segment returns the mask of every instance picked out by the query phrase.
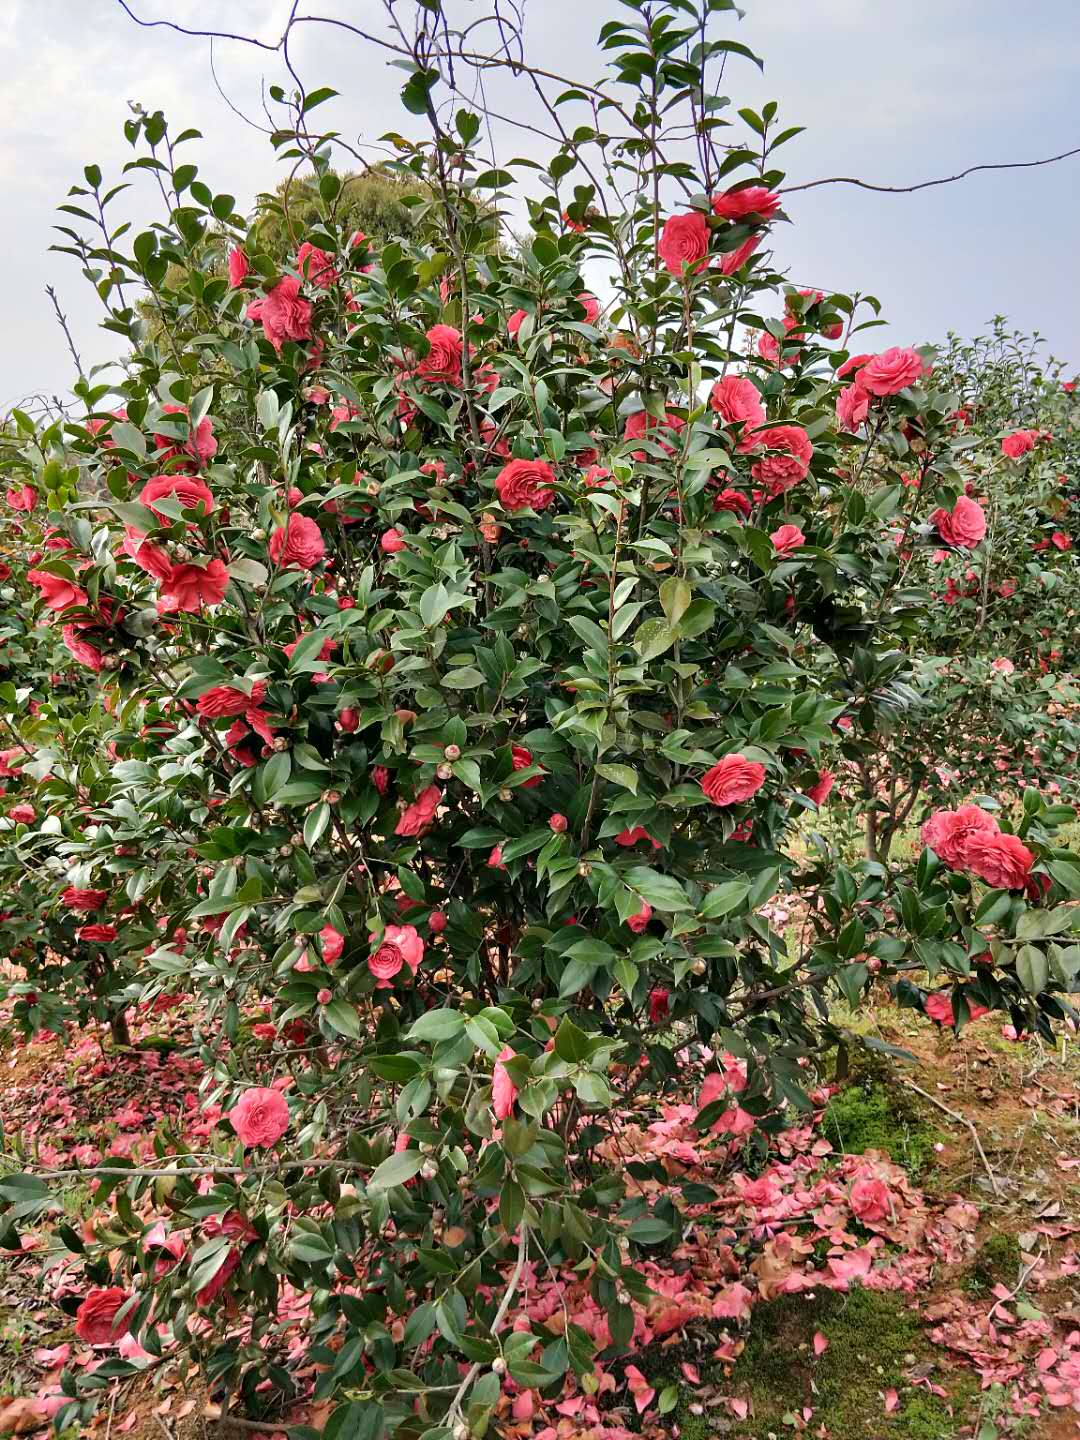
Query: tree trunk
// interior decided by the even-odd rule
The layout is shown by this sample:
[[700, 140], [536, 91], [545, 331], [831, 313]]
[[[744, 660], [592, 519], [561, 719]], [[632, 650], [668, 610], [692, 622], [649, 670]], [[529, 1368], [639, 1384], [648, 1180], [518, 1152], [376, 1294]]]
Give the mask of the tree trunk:
[[114, 1047], [122, 1047], [127, 1048], [131, 1046], [131, 1039], [125, 1011], [117, 1011], [110, 1020], [110, 1031]]

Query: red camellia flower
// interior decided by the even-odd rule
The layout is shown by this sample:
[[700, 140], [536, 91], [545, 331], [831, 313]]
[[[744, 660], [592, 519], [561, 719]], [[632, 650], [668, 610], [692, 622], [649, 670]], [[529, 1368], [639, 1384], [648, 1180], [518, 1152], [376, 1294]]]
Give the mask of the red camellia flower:
[[204, 606], [216, 606], [223, 601], [229, 581], [228, 569], [222, 560], [214, 558], [205, 565], [183, 564], [172, 566], [167, 577], [163, 579], [157, 607], [161, 613], [196, 613]]
[[668, 990], [659, 986], [650, 991], [648, 1001], [650, 1021], [655, 1024], [667, 1018], [670, 1012], [670, 994]]
[[47, 608], [58, 613], [70, 608], [87, 605], [87, 594], [81, 587], [61, 576], [46, 571], [32, 570], [27, 573], [27, 580], [39, 589], [43, 601]]
[[869, 408], [869, 393], [856, 382], [842, 389], [838, 395], [836, 405], [837, 421], [840, 428], [849, 433], [855, 433], [866, 420]]
[[600, 302], [595, 296], [588, 292], [583, 291], [575, 297], [577, 301], [584, 309], [586, 313], [586, 323], [595, 326], [600, 314]]
[[372, 782], [379, 794], [385, 796], [389, 783], [389, 770], [383, 766], [375, 765], [371, 771], [371, 776]]
[[652, 917], [653, 911], [651, 906], [646, 901], [642, 901], [641, 909], [627, 919], [626, 924], [634, 933], [643, 933]]
[[[156, 462], [163, 463], [182, 453], [203, 466], [208, 464], [218, 450], [218, 443], [213, 434], [212, 421], [204, 415], [181, 448], [171, 436], [155, 433], [154, 440], [161, 453], [154, 457]], [[189, 412], [186, 406], [174, 404], [164, 404], [162, 414], [187, 416]]]
[[167, 526], [175, 523], [171, 517], [154, 508], [154, 502], [167, 498], [173, 498], [184, 509], [196, 510], [201, 506], [203, 515], [210, 515], [215, 509], [214, 499], [208, 487], [198, 477], [182, 473], [157, 475], [142, 488], [137, 497], [139, 503], [150, 509], [160, 523]]
[[368, 958], [368, 969], [378, 982], [376, 988], [388, 988], [391, 980], [407, 965], [414, 974], [422, 962], [424, 951], [424, 942], [415, 927], [392, 925], [386, 927], [375, 951]]
[[923, 844], [933, 850], [943, 862], [951, 868], [961, 868], [964, 863], [965, 849], [972, 836], [977, 833], [997, 833], [999, 828], [993, 816], [978, 806], [969, 804], [960, 807], [955, 811], [939, 811], [932, 815], [923, 825], [920, 832]]
[[289, 1112], [287, 1102], [279, 1090], [265, 1087], [252, 1087], [244, 1092], [234, 1108], [228, 1114], [228, 1118], [245, 1149], [260, 1146], [270, 1147], [278, 1142], [289, 1127]]
[[461, 381], [462, 339], [459, 330], [444, 324], [436, 324], [425, 333], [430, 349], [417, 368], [417, 374], [426, 380], [453, 383]]
[[724, 757], [703, 776], [700, 783], [702, 791], [712, 803], [718, 806], [727, 806], [743, 802], [755, 794], [763, 785], [765, 777], [764, 764], [746, 759], [742, 754], [734, 753]]
[[1034, 449], [1039, 439], [1039, 431], [1029, 429], [1015, 431], [1004, 437], [1001, 442], [1001, 451], [1008, 458], [1019, 459]]
[[319, 937], [321, 943], [322, 957], [327, 965], [332, 965], [342, 956], [344, 945], [344, 937], [332, 926], [328, 924], [321, 929]]
[[511, 459], [502, 469], [496, 479], [496, 489], [503, 508], [509, 511], [516, 511], [531, 507], [534, 511], [542, 511], [551, 505], [557, 496], [553, 487], [555, 475], [550, 465], [542, 460]]
[[659, 239], [658, 252], [660, 258], [670, 273], [680, 276], [684, 264], [688, 264], [692, 271], [700, 270], [707, 261], [710, 233], [707, 220], [699, 211], [669, 217], [664, 226]]
[[515, 1051], [506, 1045], [500, 1052], [493, 1068], [492, 1091], [493, 1106], [495, 1117], [500, 1120], [508, 1118], [513, 1112], [518, 1091], [509, 1072], [505, 1068], [505, 1061], [515, 1058]]
[[267, 339], [280, 354], [285, 341], [300, 342], [311, 338], [312, 304], [300, 296], [301, 282], [297, 277], [285, 276], [264, 296], [247, 306], [247, 318], [261, 322]]
[[7, 813], [8, 817], [16, 823], [30, 824], [34, 821], [36, 814], [33, 806], [27, 803], [20, 803], [11, 807]]
[[804, 793], [819, 806], [828, 798], [835, 782], [835, 777], [833, 773], [827, 770], [819, 771], [818, 780]]
[[865, 364], [876, 357], [871, 353], [859, 353], [848, 358], [836, 371], [836, 378], [841, 379], [861, 369]]
[[61, 903], [68, 909], [85, 913], [91, 913], [102, 908], [106, 904], [108, 897], [108, 891], [101, 889], [81, 889], [70, 885], [61, 894]]
[[[517, 745], [511, 745], [512, 768], [515, 772], [532, 767], [534, 763], [532, 754], [527, 748]], [[542, 775], [535, 775], [522, 782], [521, 788], [535, 788], [542, 783]]]
[[566, 816], [560, 813], [554, 813], [549, 820], [549, 828], [556, 833], [565, 833], [568, 828], [568, 821]]
[[1052, 545], [1060, 551], [1065, 552], [1071, 549], [1071, 538], [1065, 533], [1061, 531], [1056, 531], [1052, 533], [1050, 538]]
[[338, 275], [331, 254], [305, 241], [298, 249], [296, 263], [296, 267], [302, 277], [315, 288], [326, 289], [332, 285]]
[[769, 536], [777, 556], [783, 557], [793, 553], [805, 544], [806, 538], [801, 529], [793, 524], [788, 523], [781, 526]]
[[437, 786], [431, 785], [421, 792], [420, 796], [402, 812], [394, 833], [401, 836], [414, 837], [431, 824], [442, 798], [442, 793]]
[[781, 425], [758, 431], [755, 436], [755, 448], [772, 452], [754, 464], [751, 470], [752, 477], [765, 486], [769, 498], [774, 498], [790, 489], [806, 477], [813, 454], [813, 446], [805, 430], [794, 425]]
[[13, 486], [7, 490], [5, 498], [9, 507], [17, 511], [27, 512], [32, 511], [37, 501], [37, 491], [27, 483], [21, 486]]
[[752, 381], [744, 377], [728, 376], [713, 385], [708, 402], [727, 425], [739, 425], [745, 427], [740, 448], [751, 448], [754, 443], [745, 433], [764, 424], [766, 418], [759, 391]]
[[721, 254], [717, 263], [717, 267], [724, 276], [732, 276], [745, 265], [757, 249], [760, 241], [758, 236], [752, 235], [734, 250], [725, 252]]
[[736, 514], [745, 519], [750, 516], [752, 509], [750, 499], [737, 491], [728, 488], [720, 491], [713, 499], [713, 507], [714, 512], [724, 511]]
[[[924, 1003], [924, 1010], [927, 1015], [941, 1025], [955, 1026], [956, 1018], [950, 994], [944, 990], [935, 990], [928, 995]], [[988, 1007], [968, 999], [969, 1019], [973, 1021], [988, 1013]]]
[[130, 1319], [126, 1316], [118, 1322], [117, 1314], [132, 1297], [129, 1293], [118, 1287], [91, 1290], [79, 1306], [75, 1315], [75, 1332], [78, 1338], [91, 1345], [115, 1344], [130, 1329]]
[[294, 512], [290, 514], [286, 525], [275, 530], [271, 536], [269, 544], [269, 553], [273, 562], [283, 568], [296, 568], [310, 570], [325, 557], [325, 543], [319, 526], [314, 520]]
[[992, 887], [1009, 890], [1025, 888], [1035, 857], [1017, 836], [995, 830], [978, 830], [968, 837], [963, 848], [963, 866]]
[[[629, 440], [643, 439], [647, 436], [669, 455], [674, 454], [674, 447], [664, 439], [649, 433], [659, 428], [677, 432], [682, 429], [685, 423], [681, 418], [666, 411], [662, 421], [642, 409], [628, 416], [624, 426], [624, 439]], [[648, 457], [645, 451], [633, 451], [631, 457], [641, 462]]]
[[237, 687], [222, 685], [213, 687], [203, 693], [196, 702], [197, 713], [205, 718], [221, 718], [245, 714], [249, 709], [259, 706], [265, 694], [265, 682], [259, 681], [252, 684], [250, 695]]
[[237, 288], [243, 283], [251, 269], [246, 253], [242, 247], [237, 246], [230, 249], [228, 255], [228, 269], [229, 283], [232, 288]]
[[110, 943], [116, 939], [118, 932], [116, 926], [106, 923], [94, 923], [77, 928], [75, 933], [77, 939], [83, 942], [102, 943]]
[[873, 395], [884, 396], [898, 393], [913, 384], [923, 372], [923, 361], [916, 351], [910, 348], [893, 347], [870, 359], [859, 369], [857, 383]]
[[523, 309], [519, 309], [510, 316], [507, 322], [507, 329], [508, 333], [511, 338], [516, 338], [522, 324], [528, 317], [528, 312]]
[[757, 219], [763, 221], [770, 220], [777, 212], [781, 204], [780, 196], [759, 185], [750, 185], [730, 190], [723, 194], [714, 196], [711, 203], [714, 214], [720, 218], [730, 220]]
[[851, 1187], [850, 1198], [851, 1209], [858, 1220], [864, 1224], [877, 1224], [889, 1219], [895, 1213], [892, 1193], [882, 1179], [872, 1176], [864, 1176], [856, 1179]]
[[940, 507], [929, 516], [945, 543], [959, 548], [974, 549], [985, 536], [987, 526], [985, 513], [979, 503], [965, 495], [958, 498], [951, 513]]
[[406, 548], [406, 542], [400, 531], [392, 527], [383, 533], [380, 539], [380, 547], [385, 553], [394, 554]]

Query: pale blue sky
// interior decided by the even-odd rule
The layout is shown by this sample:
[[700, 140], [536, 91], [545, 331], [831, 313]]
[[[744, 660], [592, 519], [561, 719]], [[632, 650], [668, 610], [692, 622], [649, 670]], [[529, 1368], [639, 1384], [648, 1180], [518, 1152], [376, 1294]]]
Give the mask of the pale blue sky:
[[[765, 77], [745, 61], [731, 63], [725, 87], [736, 105], [777, 99], [784, 119], [809, 127], [785, 150], [790, 183], [842, 173], [898, 185], [949, 173], [979, 162], [1029, 159], [1080, 145], [1080, 2], [1073, 0], [924, 0], [742, 0], [748, 15], [731, 33], [766, 57]], [[9, 216], [5, 340], [0, 356], [0, 412], [33, 391], [66, 391], [73, 371], [43, 289], [55, 283], [86, 364], [115, 355], [115, 339], [97, 329], [97, 302], [72, 259], [48, 253], [55, 206], [89, 160], [114, 176], [131, 153], [121, 134], [129, 99], [165, 109], [175, 126], [197, 125], [208, 138], [192, 152], [212, 187], [248, 199], [276, 178], [267, 141], [230, 112], [213, 86], [206, 42], [134, 27], [113, 0], [5, 0], [0, 9], [0, 71], [5, 77], [5, 106], [0, 128], [0, 178]], [[1080, 211], [1079, 157], [1045, 169], [993, 173], [913, 196], [877, 195], [837, 185], [791, 197], [788, 208], [795, 225], [780, 230], [776, 250], [800, 283], [875, 292], [891, 327], [876, 333], [875, 344], [922, 342], [953, 328], [971, 335], [998, 311], [1023, 328], [1042, 330], [1058, 355], [1080, 366], [1076, 264]], [[402, 77], [380, 58], [315, 26], [299, 33], [292, 55], [309, 87], [329, 83], [343, 92], [332, 113], [340, 128], [372, 138], [407, 121], [395, 98]], [[587, 78], [598, 73], [593, 34], [614, 9], [604, 0], [529, 0], [527, 39], [532, 62]], [[289, 6], [286, 0], [131, 0], [140, 15], [276, 37]], [[221, 84], [239, 107], [257, 116], [261, 82], [284, 80], [278, 57], [243, 47], [218, 45], [215, 54]], [[534, 99], [522, 83], [503, 82], [489, 89], [489, 103], [527, 120], [534, 115]], [[301, 10], [351, 14], [374, 29], [382, 24], [378, 0], [324, 0]], [[530, 153], [530, 142], [515, 138], [510, 153]], [[153, 213], [136, 204], [137, 220]]]

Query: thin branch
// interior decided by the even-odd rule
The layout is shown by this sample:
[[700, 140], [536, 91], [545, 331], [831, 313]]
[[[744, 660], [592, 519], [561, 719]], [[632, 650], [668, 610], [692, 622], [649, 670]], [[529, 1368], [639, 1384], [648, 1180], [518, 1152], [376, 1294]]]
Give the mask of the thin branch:
[[70, 332], [67, 318], [61, 311], [55, 289], [50, 285], [46, 285], [45, 290], [51, 302], [58, 321], [63, 331], [68, 347], [73, 359], [80, 378], [85, 379], [80, 357]]
[[1055, 155], [1036, 160], [1021, 162], [1005, 162], [978, 164], [967, 168], [956, 174], [907, 186], [893, 186], [876, 184], [852, 177], [829, 177], [806, 183], [784, 187], [782, 193], [789, 194], [831, 184], [845, 184], [876, 192], [902, 194], [911, 193], [956, 182], [978, 172], [1040, 167], [1080, 155], [1080, 146]]
[[997, 1177], [989, 1163], [976, 1128], [971, 1120], [946, 1105], [940, 1100], [911, 1081], [905, 1079], [901, 1082], [909, 1089], [915, 1092], [955, 1121], [967, 1128], [989, 1179], [995, 1197], [999, 1199], [1003, 1198]]
[[[505, 1318], [520, 1281], [528, 1255], [528, 1231], [522, 1223], [519, 1230], [518, 1251], [516, 1263], [507, 1287], [490, 1328], [491, 1336], [496, 1336]], [[464, 1377], [451, 1403], [444, 1422], [447, 1427], [452, 1427], [459, 1416], [464, 1396], [482, 1368], [481, 1362], [475, 1362]]]

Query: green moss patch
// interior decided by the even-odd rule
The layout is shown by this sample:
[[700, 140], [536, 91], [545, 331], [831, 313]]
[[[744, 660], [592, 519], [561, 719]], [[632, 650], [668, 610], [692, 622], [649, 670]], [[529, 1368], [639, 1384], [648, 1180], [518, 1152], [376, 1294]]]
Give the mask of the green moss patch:
[[[905, 1377], [910, 1369], [930, 1354], [918, 1319], [896, 1294], [855, 1288], [847, 1294], [823, 1293], [812, 1299], [789, 1296], [755, 1308], [749, 1339], [726, 1388], [729, 1393], [750, 1401], [750, 1416], [732, 1431], [741, 1440], [766, 1440], [771, 1435], [791, 1434], [792, 1418], [806, 1407], [813, 1408], [812, 1431], [824, 1423], [831, 1440], [867, 1440], [884, 1435], [901, 1440], [951, 1440], [960, 1426], [964, 1409], [977, 1386], [973, 1376], [953, 1376], [951, 1404], [914, 1385]], [[679, 1422], [686, 1440], [704, 1440], [715, 1431], [707, 1415], [699, 1417], [688, 1412], [694, 1396], [688, 1394], [680, 1405]], [[884, 1395], [896, 1389], [900, 1401], [895, 1411], [886, 1412]], [[829, 1342], [821, 1356], [814, 1353], [813, 1337], [820, 1331]]]
[[895, 1084], [888, 1084], [871, 1072], [862, 1075], [834, 1096], [825, 1110], [822, 1131], [838, 1152], [856, 1154], [871, 1150], [884, 1152], [914, 1179], [929, 1167], [934, 1154], [934, 1146], [941, 1138], [938, 1132], [923, 1120], [908, 1094]]

